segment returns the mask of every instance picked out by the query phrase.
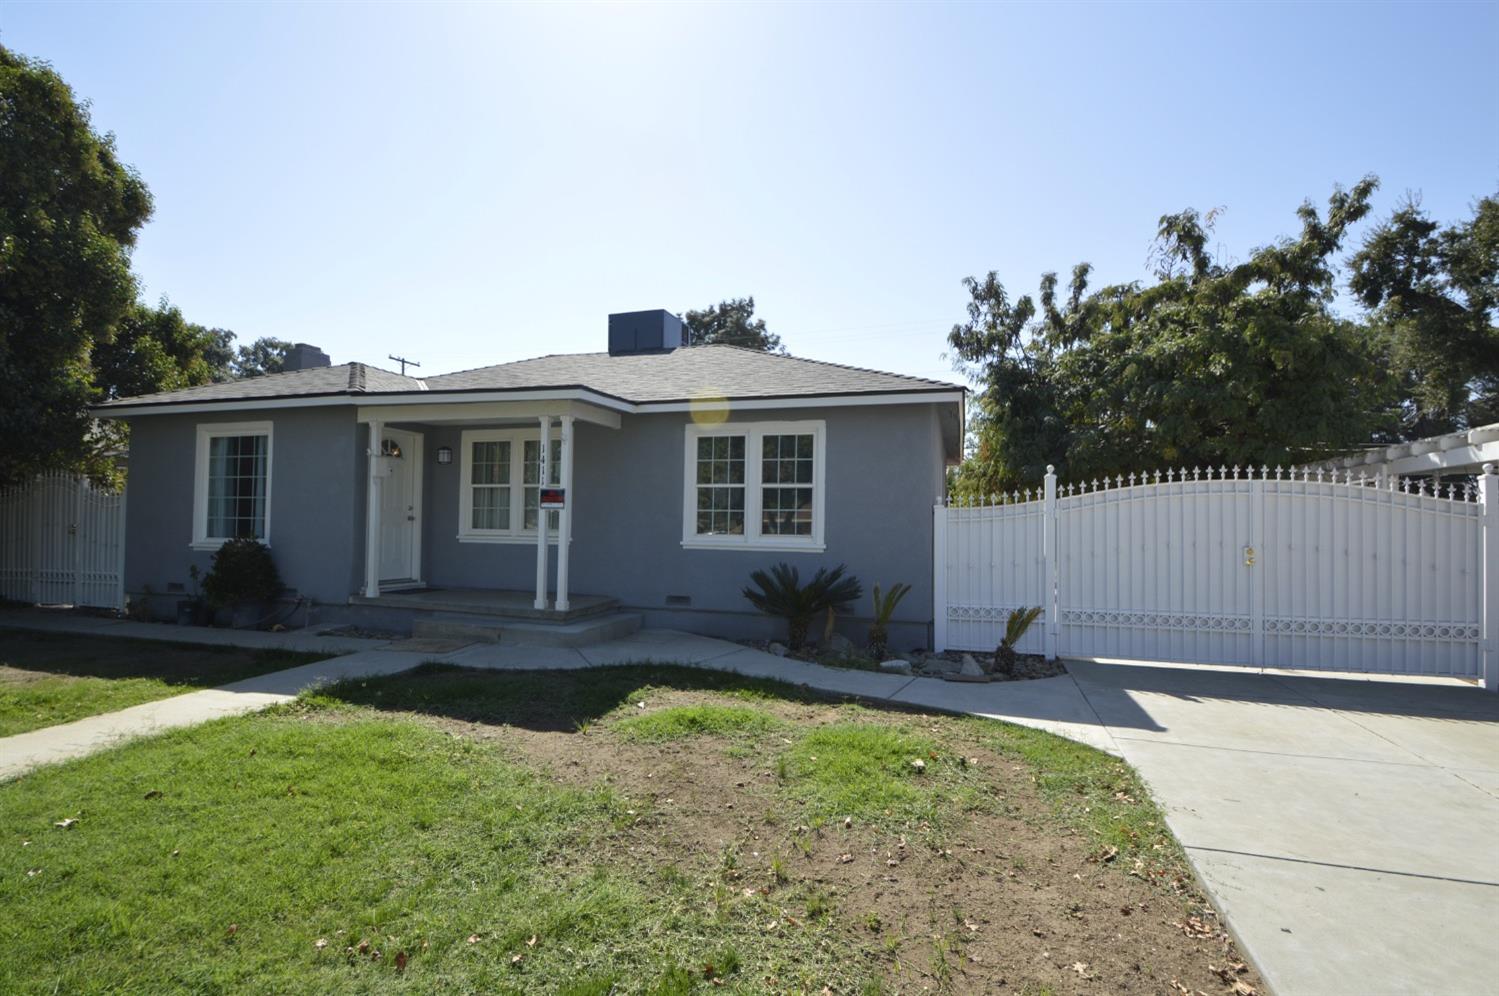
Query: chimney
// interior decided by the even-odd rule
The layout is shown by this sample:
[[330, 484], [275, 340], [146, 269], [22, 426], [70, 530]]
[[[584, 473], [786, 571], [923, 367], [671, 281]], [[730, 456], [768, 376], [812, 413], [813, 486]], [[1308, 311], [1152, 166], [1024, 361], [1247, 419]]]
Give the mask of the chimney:
[[331, 358], [319, 348], [313, 345], [304, 343], [296, 343], [289, 349], [284, 362], [283, 370], [288, 372], [321, 367], [329, 367], [331, 363]]
[[681, 318], [661, 309], [634, 312], [609, 314], [608, 319], [608, 353], [613, 356], [669, 352], [683, 345], [683, 330]]

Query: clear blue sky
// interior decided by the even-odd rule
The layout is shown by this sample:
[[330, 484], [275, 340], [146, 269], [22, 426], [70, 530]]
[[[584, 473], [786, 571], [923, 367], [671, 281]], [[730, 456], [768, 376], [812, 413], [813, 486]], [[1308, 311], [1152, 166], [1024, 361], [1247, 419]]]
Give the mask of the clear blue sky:
[[1033, 291], [1040, 273], [1090, 260], [1102, 281], [1141, 278], [1157, 217], [1172, 210], [1226, 206], [1217, 235], [1230, 256], [1294, 230], [1294, 207], [1372, 171], [1381, 177], [1380, 213], [1411, 190], [1441, 219], [1462, 217], [1473, 199], [1499, 187], [1499, 4], [1324, 5], [650, 6], [35, 4], [6, 0], [0, 7], [0, 44], [54, 63], [153, 189], [157, 208], [134, 257], [148, 300], [167, 294], [193, 321], [322, 345], [339, 362], [407, 354], [433, 373], [546, 353], [603, 349], [607, 312], [655, 307], [681, 310], [752, 293], [763, 316], [798, 355], [942, 377], [944, 336], [967, 302], [960, 278], [994, 268], [1014, 291]]

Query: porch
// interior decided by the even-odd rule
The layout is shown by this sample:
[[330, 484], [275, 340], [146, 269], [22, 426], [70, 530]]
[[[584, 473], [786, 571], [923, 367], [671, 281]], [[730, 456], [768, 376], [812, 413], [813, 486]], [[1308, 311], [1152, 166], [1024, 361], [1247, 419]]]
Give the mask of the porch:
[[365, 424], [367, 467], [362, 581], [349, 604], [410, 612], [417, 618], [436, 614], [535, 623], [567, 624], [615, 610], [618, 600], [600, 595], [575, 595], [571, 590], [571, 548], [574, 506], [573, 475], [578, 422], [617, 431], [621, 413], [591, 402], [533, 399], [360, 406], [357, 419]]
[[536, 622], [564, 623], [612, 613], [618, 609], [619, 599], [607, 596], [586, 594], [571, 594], [566, 609], [552, 605], [544, 609], [536, 609], [534, 592], [510, 590], [425, 588], [405, 591], [385, 591], [372, 598], [362, 594], [351, 597], [351, 604], [393, 609], [404, 609], [419, 613], [442, 613]]

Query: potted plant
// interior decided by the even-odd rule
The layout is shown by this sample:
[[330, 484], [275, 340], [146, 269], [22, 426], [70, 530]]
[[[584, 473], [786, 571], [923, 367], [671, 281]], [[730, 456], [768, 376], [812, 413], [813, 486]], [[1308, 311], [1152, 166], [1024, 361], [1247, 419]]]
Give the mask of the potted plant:
[[202, 573], [195, 563], [188, 568], [192, 592], [191, 598], [181, 599], [177, 602], [177, 624], [186, 626], [191, 625], [205, 625], [208, 620], [208, 612], [200, 588]]
[[208, 603], [215, 611], [215, 622], [239, 628], [255, 627], [268, 615], [269, 605], [280, 593], [283, 586], [268, 548], [253, 538], [240, 538], [227, 541], [213, 555], [210, 570], [204, 578], [203, 587]]
[[877, 660], [885, 659], [888, 647], [888, 625], [896, 607], [911, 588], [910, 584], [898, 583], [882, 594], [881, 587], [877, 584], [872, 588], [874, 617], [869, 632], [869, 645], [872, 657]]
[[797, 650], [805, 643], [809, 625], [818, 614], [845, 606], [862, 596], [862, 586], [855, 577], [845, 576], [846, 566], [841, 564], [831, 570], [821, 567], [806, 585], [801, 584], [798, 569], [782, 561], [768, 571], [756, 570], [750, 576], [755, 587], [745, 587], [741, 593], [761, 612], [786, 619], [788, 628], [788, 646]]

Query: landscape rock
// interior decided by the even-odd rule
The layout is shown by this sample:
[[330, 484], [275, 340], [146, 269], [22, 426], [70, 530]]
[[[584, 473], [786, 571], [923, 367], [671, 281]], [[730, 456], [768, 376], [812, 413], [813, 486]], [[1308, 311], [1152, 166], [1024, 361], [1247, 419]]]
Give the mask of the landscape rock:
[[974, 657], [970, 654], [965, 653], [962, 657], [959, 673], [965, 676], [974, 677], [984, 677], [986, 673]]
[[856, 649], [851, 640], [836, 632], [827, 640], [826, 651], [841, 657], [847, 657], [855, 654]]
[[768, 652], [778, 657], [785, 657], [788, 652], [788, 648], [784, 645], [778, 642], [771, 642], [766, 649]]
[[895, 659], [880, 662], [879, 666], [882, 671], [904, 674], [912, 674], [912, 667], [910, 663], [904, 660]]
[[920, 659], [920, 668], [923, 673], [937, 675], [956, 673], [960, 670], [960, 664], [938, 654], [928, 654]]

